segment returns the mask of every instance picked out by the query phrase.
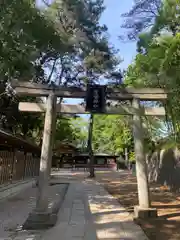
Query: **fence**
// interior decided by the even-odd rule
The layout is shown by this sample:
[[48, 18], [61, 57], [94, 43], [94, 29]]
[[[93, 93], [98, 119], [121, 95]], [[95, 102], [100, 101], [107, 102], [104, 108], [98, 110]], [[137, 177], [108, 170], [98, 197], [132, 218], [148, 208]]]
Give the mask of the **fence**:
[[25, 153], [21, 151], [0, 151], [0, 184], [11, 183], [15, 181], [22, 180], [33, 177], [38, 176], [39, 172], [39, 168], [40, 160], [39, 158], [34, 156], [30, 153]]

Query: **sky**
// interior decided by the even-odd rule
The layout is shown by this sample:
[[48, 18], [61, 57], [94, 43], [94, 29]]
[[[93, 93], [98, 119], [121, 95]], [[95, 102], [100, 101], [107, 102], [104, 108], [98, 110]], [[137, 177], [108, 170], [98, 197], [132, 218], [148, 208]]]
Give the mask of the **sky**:
[[136, 43], [132, 42], [123, 42], [118, 39], [118, 36], [123, 34], [124, 30], [120, 28], [121, 24], [122, 24], [123, 20], [121, 17], [121, 14], [126, 12], [130, 10], [133, 5], [133, 0], [104, 0], [104, 1], [106, 8], [101, 18], [101, 23], [107, 25], [109, 34], [110, 34], [110, 41], [114, 46], [120, 50], [120, 57], [124, 60], [121, 64], [120, 67], [125, 70], [132, 61], [136, 53]]

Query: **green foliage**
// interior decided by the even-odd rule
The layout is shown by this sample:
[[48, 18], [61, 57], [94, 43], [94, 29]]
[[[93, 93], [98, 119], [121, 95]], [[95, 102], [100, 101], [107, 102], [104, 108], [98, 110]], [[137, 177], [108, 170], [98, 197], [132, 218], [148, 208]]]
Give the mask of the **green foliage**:
[[[161, 7], [156, 15], [154, 23], [151, 29], [147, 32], [141, 34], [138, 43], [138, 54], [137, 54], [133, 64], [129, 66], [125, 79], [125, 83], [132, 86], [139, 87], [145, 86], [146, 87], [157, 87], [164, 88], [169, 92], [168, 99], [164, 105], [166, 108], [167, 114], [165, 122], [164, 120], [164, 125], [166, 124], [169, 132], [171, 136], [175, 137], [175, 141], [180, 140], [180, 121], [179, 95], [180, 91], [180, 81], [179, 77], [180, 67], [180, 40], [179, 27], [180, 21], [179, 17], [180, 1], [178, 0], [164, 0]], [[160, 129], [160, 126], [155, 128]], [[161, 122], [161, 128], [162, 126], [162, 120]]]
[[[116, 51], [110, 46], [106, 26], [100, 25], [99, 20], [104, 9], [103, 1], [101, 0], [83, 2], [78, 0], [59, 0], [55, 1], [44, 9], [37, 9], [35, 5], [35, 1], [29, 0], [9, 0], [1, 2], [0, 15], [0, 80], [3, 84], [1, 91], [3, 98], [3, 102], [1, 97], [1, 111], [0, 122], [3, 127], [15, 133], [21, 133], [27, 136], [36, 138], [39, 143], [42, 136], [43, 122], [43, 116], [18, 112], [18, 101], [24, 100], [31, 101], [31, 98], [18, 98], [4, 96], [5, 84], [13, 79], [17, 79], [20, 81], [27, 81], [31, 80], [39, 82], [49, 82], [53, 81], [57, 84], [66, 85], [84, 85], [89, 81], [99, 81], [100, 77], [109, 75], [113, 72], [118, 62], [116, 55]], [[61, 140], [66, 139], [70, 141], [78, 139], [77, 143], [83, 147], [85, 144], [85, 132], [80, 131], [80, 127], [74, 127], [70, 120], [59, 119], [57, 124], [56, 139]], [[3, 110], [8, 107], [8, 111]]]
[[132, 136], [128, 120], [127, 118], [123, 116], [119, 116], [109, 115], [110, 116], [102, 115], [97, 115], [95, 116], [94, 116], [93, 137], [93, 147], [95, 152], [101, 152], [113, 154], [119, 154], [124, 152], [124, 148], [126, 147], [131, 148], [132, 146]]
[[1, 96], [1, 115], [0, 117], [1, 127], [9, 130], [16, 134], [21, 133], [27, 136], [34, 136], [34, 131], [38, 132], [40, 140], [40, 133], [42, 130], [42, 118], [38, 115], [34, 114], [20, 113], [18, 110], [18, 102], [22, 100], [31, 101], [31, 98], [17, 98], [12, 96], [10, 97], [5, 95], [5, 84], [13, 79], [17, 79], [20, 81], [27, 81], [31, 80], [38, 81], [43, 81], [46, 77], [41, 60], [44, 54], [53, 49], [60, 51], [62, 51], [63, 46], [65, 46], [61, 40], [62, 39], [57, 33], [51, 21], [44, 16], [40, 11], [35, 8], [33, 1], [24, 0], [14, 1], [4, 1], [1, 3], [0, 14], [0, 74], [1, 90], [0, 88]]
[[73, 119], [72, 118], [71, 123], [72, 130], [74, 134], [74, 140], [78, 148], [82, 151], [86, 151], [87, 146], [88, 130], [88, 121], [87, 121], [84, 119], [80, 117], [75, 118], [77, 119]]
[[[179, 93], [180, 85], [179, 76], [180, 56], [179, 52], [180, 37], [178, 33], [174, 36], [162, 36], [158, 38], [153, 39], [152, 43], [149, 45], [147, 54], [141, 54], [141, 53], [136, 56], [135, 63], [131, 66], [129, 68], [127, 72], [127, 82], [137, 86], [137, 85], [144, 86], [159, 87], [164, 88], [171, 92], [168, 96], [167, 107], [166, 105], [168, 117], [173, 121], [174, 130], [177, 132], [179, 127], [175, 124], [179, 121], [180, 111], [179, 104], [176, 103], [179, 101]], [[138, 76], [138, 81], [135, 80]]]
[[56, 131], [55, 138], [55, 145], [57, 141], [58, 142], [65, 141], [70, 142], [76, 145], [81, 151], [85, 151], [87, 146], [87, 132], [88, 122], [84, 119], [80, 117], [74, 118], [62, 117], [57, 119]]
[[71, 120], [68, 118], [58, 118], [57, 121], [56, 127], [55, 140], [58, 141], [63, 141], [72, 142], [74, 140], [74, 136], [71, 125]]
[[164, 30], [170, 32], [174, 35], [179, 31], [179, 26], [180, 18], [179, 14], [180, 8], [180, 1], [178, 0], [164, 0], [160, 9], [155, 19], [154, 25], [153, 26], [151, 30], [151, 34], [153, 35], [157, 33], [161, 32]]
[[44, 17], [42, 13], [38, 11], [30, 1], [26, 0], [20, 0], [16, 1], [15, 0], [11, 1], [4, 1], [1, 3], [0, 18], [0, 75], [2, 80], [6, 77], [6, 79], [17, 78], [20, 80], [26, 80], [39, 78], [41, 79], [43, 72], [42, 66], [35, 62], [41, 57], [43, 53], [51, 50], [55, 48], [59, 51], [64, 45], [62, 40], [60, 36], [58, 36], [54, 27], [50, 21]]
[[133, 151], [132, 150], [129, 154], [129, 161], [131, 162], [135, 162], [135, 152]]

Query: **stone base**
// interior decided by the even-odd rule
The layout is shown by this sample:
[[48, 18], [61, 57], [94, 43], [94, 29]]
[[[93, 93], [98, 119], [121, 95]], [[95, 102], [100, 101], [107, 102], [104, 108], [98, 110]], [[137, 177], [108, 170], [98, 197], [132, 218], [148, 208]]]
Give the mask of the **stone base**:
[[49, 213], [44, 213], [32, 212], [34, 213], [30, 213], [27, 219], [23, 225], [23, 229], [26, 230], [35, 230], [46, 229], [52, 227], [56, 224], [57, 220], [57, 214]]
[[153, 218], [157, 218], [157, 209], [155, 208], [142, 208], [139, 206], [135, 206], [134, 209], [134, 218], [137, 219], [144, 219]]
[[40, 212], [37, 210], [35, 210], [31, 213], [29, 215], [27, 219], [23, 225], [23, 229], [26, 230], [39, 230], [46, 229], [52, 227], [56, 224], [59, 210], [64, 200], [65, 195], [68, 189], [69, 184], [65, 184], [65, 186], [61, 192], [60, 198], [58, 200], [54, 200], [50, 205], [52, 206], [46, 211], [48, 212]]

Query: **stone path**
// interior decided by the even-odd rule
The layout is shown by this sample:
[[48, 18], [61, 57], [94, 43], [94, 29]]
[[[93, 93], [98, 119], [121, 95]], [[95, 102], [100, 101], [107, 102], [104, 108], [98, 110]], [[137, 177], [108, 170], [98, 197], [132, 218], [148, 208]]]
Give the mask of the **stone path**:
[[66, 195], [65, 200], [59, 213], [58, 221], [55, 227], [49, 230], [42, 235], [42, 240], [51, 240], [49, 239], [57, 240], [61, 239], [66, 240], [113, 240], [117, 239], [122, 240], [147, 240], [147, 238], [142, 231], [140, 227], [134, 224], [130, 215], [119, 204], [112, 196], [108, 194], [104, 188], [97, 183], [86, 181], [82, 183], [75, 182], [71, 184]]
[[[126, 212], [124, 208], [120, 206], [116, 199], [111, 196], [100, 184], [90, 180], [85, 179], [82, 175], [74, 174], [69, 173], [67, 178], [66, 174], [57, 178], [55, 177], [54, 181], [63, 182], [71, 181], [63, 203], [58, 214], [58, 220], [56, 225], [51, 229], [44, 231], [38, 231], [34, 232], [30, 231], [21, 231], [8, 240], [12, 239], [15, 240], [61, 240], [118, 240], [148, 240], [147, 238], [139, 226], [135, 225], [130, 214]], [[4, 215], [7, 219], [7, 207], [4, 202], [4, 206], [1, 207], [0, 216], [2, 220], [1, 213], [4, 207]], [[16, 209], [21, 208], [20, 201], [16, 207], [16, 203], [14, 203], [15, 213], [18, 214]], [[25, 211], [25, 206], [28, 206], [28, 201], [21, 206]], [[1, 235], [2, 231], [0, 231], [0, 240], [7, 236]], [[34, 205], [29, 202], [29, 206]], [[14, 221], [15, 217], [14, 215], [12, 222]], [[24, 220], [23, 216], [20, 220]]]

